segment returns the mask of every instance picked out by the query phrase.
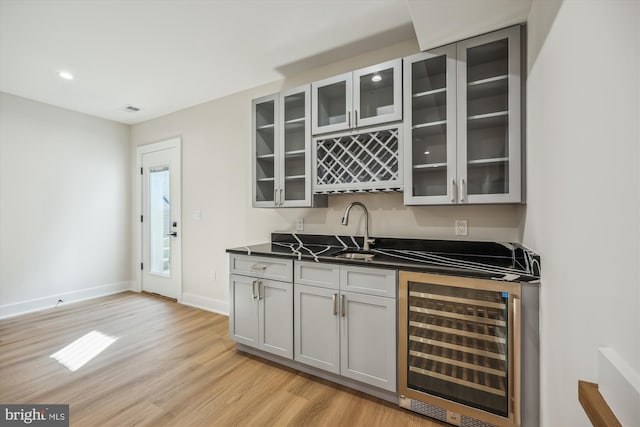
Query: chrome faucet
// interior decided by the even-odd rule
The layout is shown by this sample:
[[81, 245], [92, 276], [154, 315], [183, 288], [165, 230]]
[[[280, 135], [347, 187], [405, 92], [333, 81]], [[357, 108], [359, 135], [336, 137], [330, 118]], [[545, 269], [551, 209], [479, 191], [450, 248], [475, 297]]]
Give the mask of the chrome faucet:
[[365, 225], [364, 240], [363, 251], [370, 251], [370, 244], [373, 244], [375, 242], [374, 239], [369, 239], [369, 233], [368, 220], [369, 216], [368, 211], [364, 204], [357, 202], [351, 202], [346, 208], [342, 218], [341, 223], [344, 226], [348, 225], [349, 214], [352, 207], [357, 206], [361, 207], [364, 212], [365, 216]]

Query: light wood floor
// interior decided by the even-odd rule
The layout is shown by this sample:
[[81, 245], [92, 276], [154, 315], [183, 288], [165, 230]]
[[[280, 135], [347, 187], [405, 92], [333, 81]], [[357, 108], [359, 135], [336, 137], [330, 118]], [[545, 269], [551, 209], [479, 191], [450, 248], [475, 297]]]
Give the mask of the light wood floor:
[[[234, 343], [228, 339], [228, 322], [227, 317], [188, 307], [152, 295], [125, 293], [0, 321], [0, 402], [4, 404], [70, 404], [70, 421], [73, 426], [348, 426], [417, 426], [430, 427], [443, 425], [363, 394], [236, 351]], [[118, 339], [111, 345], [74, 373], [56, 361], [51, 355], [92, 330]]]

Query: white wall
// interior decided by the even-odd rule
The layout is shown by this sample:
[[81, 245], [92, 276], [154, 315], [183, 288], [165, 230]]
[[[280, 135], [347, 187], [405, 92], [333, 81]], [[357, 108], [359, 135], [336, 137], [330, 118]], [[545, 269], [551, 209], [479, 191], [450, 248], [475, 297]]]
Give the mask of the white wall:
[[[350, 196], [330, 196], [328, 208], [306, 209], [252, 209], [251, 204], [250, 150], [251, 138], [251, 99], [281, 90], [372, 64], [414, 53], [418, 50], [415, 40], [320, 68], [277, 82], [197, 106], [154, 120], [132, 126], [132, 141], [135, 146], [181, 134], [183, 142], [183, 215], [183, 291], [201, 299], [201, 304], [219, 308], [228, 302], [228, 258], [224, 249], [269, 241], [271, 231], [293, 231], [296, 218], [305, 218], [305, 233], [329, 233], [362, 234], [362, 222], [357, 220], [358, 212], [346, 229], [339, 224], [346, 203], [360, 199], [371, 209], [371, 235], [425, 238], [454, 238], [454, 218], [467, 218], [469, 222], [470, 239], [520, 241], [523, 207], [517, 206], [404, 207], [401, 194]], [[196, 221], [192, 215], [197, 208], [201, 210], [203, 219]]]
[[590, 424], [577, 400], [577, 379], [598, 382], [598, 346], [611, 346], [636, 372], [640, 372], [640, 297], [639, 263], [640, 183], [638, 172], [640, 164], [639, 97], [640, 1], [534, 1], [529, 20], [528, 133], [528, 198], [523, 243], [542, 255], [541, 318], [541, 343], [542, 419], [545, 426], [586, 426]]
[[66, 302], [110, 292], [129, 286], [131, 278], [130, 230], [130, 183], [131, 161], [128, 126], [96, 118], [7, 94], [0, 94], [0, 316], [50, 306], [62, 298]]

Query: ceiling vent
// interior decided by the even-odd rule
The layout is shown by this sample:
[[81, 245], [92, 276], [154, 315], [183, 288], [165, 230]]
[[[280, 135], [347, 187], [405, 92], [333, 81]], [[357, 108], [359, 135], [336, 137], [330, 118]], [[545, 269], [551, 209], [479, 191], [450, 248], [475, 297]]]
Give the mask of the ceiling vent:
[[126, 105], [124, 108], [125, 111], [132, 112], [136, 112], [140, 111], [140, 108], [130, 105]]

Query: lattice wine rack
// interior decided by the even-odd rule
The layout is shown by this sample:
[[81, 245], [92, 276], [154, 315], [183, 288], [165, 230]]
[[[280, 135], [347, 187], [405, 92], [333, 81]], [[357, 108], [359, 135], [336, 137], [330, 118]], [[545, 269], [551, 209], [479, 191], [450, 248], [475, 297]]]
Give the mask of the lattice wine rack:
[[318, 138], [314, 140], [315, 165], [316, 165], [313, 189], [314, 193], [335, 193], [361, 191], [375, 192], [380, 191], [402, 191], [402, 180], [400, 162], [401, 143], [399, 127], [372, 130], [366, 133], [356, 134], [344, 134], [323, 139]]

